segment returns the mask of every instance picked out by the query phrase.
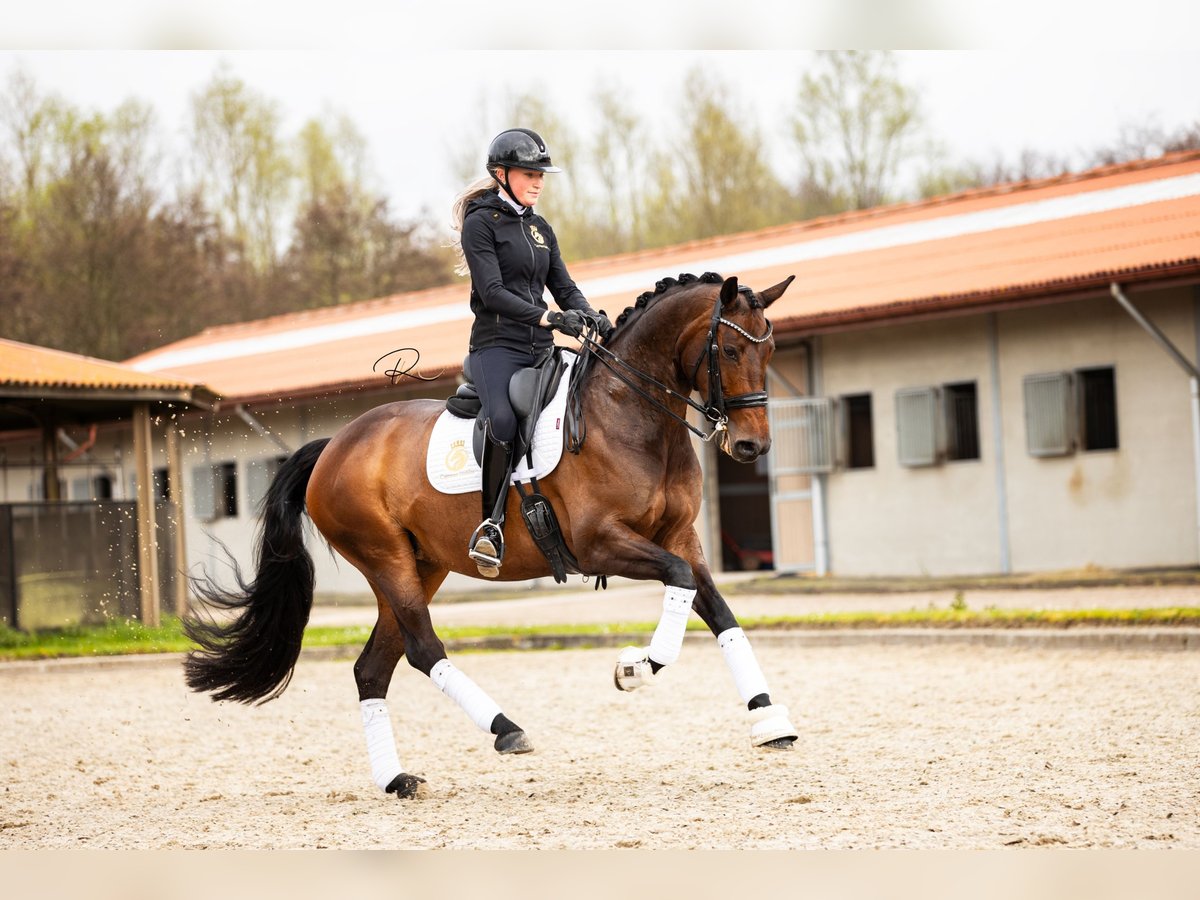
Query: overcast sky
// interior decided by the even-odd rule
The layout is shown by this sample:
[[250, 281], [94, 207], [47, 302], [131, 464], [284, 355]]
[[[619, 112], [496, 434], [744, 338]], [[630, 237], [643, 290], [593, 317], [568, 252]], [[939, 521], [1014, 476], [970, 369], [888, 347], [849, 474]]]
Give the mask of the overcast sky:
[[[450, 19], [409, 15], [407, 0], [373, 6], [392, 10], [376, 29], [359, 26], [356, 46], [346, 46], [345, 18], [330, 26], [325, 49], [305, 49], [298, 35], [283, 41], [264, 13], [280, 4], [265, 0], [241, 18], [220, 19], [223, 0], [210, 0], [205, 18], [171, 20], [187, 33], [184, 41], [145, 10], [139, 14], [151, 37], [125, 32], [131, 46], [227, 46], [229, 50], [90, 50], [85, 36], [59, 42], [73, 47], [51, 51], [27, 49], [9, 33], [9, 49], [0, 49], [0, 78], [23, 65], [41, 86], [84, 108], [108, 111], [131, 95], [151, 103], [165, 135], [177, 140], [186, 126], [189, 98], [210, 79], [223, 59], [244, 82], [279, 103], [287, 133], [328, 108], [347, 114], [367, 136], [373, 168], [395, 211], [406, 218], [429, 214], [440, 224], [459, 186], [446, 160], [449, 148], [474, 130], [483, 102], [491, 108], [489, 126], [506, 127], [495, 112], [508, 95], [539, 92], [584, 135], [590, 128], [591, 95], [600, 82], [616, 84], [639, 114], [665, 136], [676, 120], [681, 85], [689, 68], [700, 65], [730, 85], [750, 120], [756, 122], [781, 169], [789, 163], [787, 122], [801, 74], [812, 61], [813, 51], [775, 49], [769, 28], [758, 37], [758, 49], [700, 51], [675, 48], [620, 50], [597, 47], [568, 50], [496, 50], [500, 36], [522, 18], [513, 13], [500, 17], [506, 26], [489, 29], [459, 23], [459, 33], [485, 36], [449, 41]], [[1026, 147], [1073, 158], [1115, 138], [1123, 123], [1156, 123], [1169, 129], [1200, 120], [1200, 55], [1186, 26], [1197, 14], [1186, 12], [1155, 34], [1124, 20], [1106, 42], [1027, 40], [1019, 47], [961, 50], [899, 52], [901, 79], [919, 90], [931, 133], [943, 143], [951, 158], [1012, 159]], [[904, 0], [847, 2], [880, 11], [884, 22], [898, 10], [928, 13], [914, 37], [954, 37], [938, 10], [957, 8], [940, 0]], [[1041, 33], [1020, 16], [1053, 9], [1053, 4], [1008, 0], [999, 30], [1011, 35], [1014, 23], [1035, 39]], [[563, 21], [532, 16], [540, 46], [562, 46]], [[72, 34], [68, 25], [48, 30], [36, 16], [21, 24], [33, 44], [39, 36]], [[959, 23], [959, 36], [987, 35], [992, 22]], [[90, 35], [98, 44], [112, 27], [112, 16], [97, 21]], [[85, 27], [95, 4], [77, 6], [74, 28]], [[274, 50], [237, 49], [257, 38], [260, 46], [298, 45]], [[1150, 12], [1168, 0], [1149, 0], [1140, 7]], [[628, 3], [614, 0], [608, 7], [614, 17]], [[156, 4], [122, 0], [136, 11]], [[1102, 1], [1087, 8], [1096, 16], [1105, 10]], [[836, 28], [826, 23], [826, 37], [837, 37]], [[654, 23], [670, 30], [660, 11]], [[641, 30], [630, 45], [646, 42]]]

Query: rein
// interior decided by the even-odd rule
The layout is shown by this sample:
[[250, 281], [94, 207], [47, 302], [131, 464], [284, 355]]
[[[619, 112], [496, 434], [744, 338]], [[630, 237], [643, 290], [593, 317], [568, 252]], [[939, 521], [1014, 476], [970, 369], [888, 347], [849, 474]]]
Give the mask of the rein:
[[[701, 364], [708, 358], [708, 396], [706, 404], [701, 405], [631, 365], [597, 342], [595, 329], [589, 329], [578, 338], [590, 352], [583, 355], [569, 389], [567, 416], [568, 427], [567, 450], [578, 455], [587, 436], [582, 406], [582, 387], [593, 360], [598, 360], [615, 376], [635, 392], [672, 418], [678, 421], [704, 442], [709, 442], [727, 431], [728, 411], [767, 406], [768, 397], [766, 390], [725, 397], [722, 384], [718, 353], [717, 333], [721, 325], [728, 326], [755, 344], [764, 343], [772, 337], [773, 327], [768, 319], [766, 333], [757, 338], [735, 323], [720, 316], [721, 301], [719, 295], [715, 302], [705, 348], [698, 357], [691, 376], [692, 387], [696, 390], [696, 379]], [[619, 370], [617, 366], [703, 415], [714, 427], [707, 433], [697, 428]], [[738, 289], [749, 293], [749, 287]]]

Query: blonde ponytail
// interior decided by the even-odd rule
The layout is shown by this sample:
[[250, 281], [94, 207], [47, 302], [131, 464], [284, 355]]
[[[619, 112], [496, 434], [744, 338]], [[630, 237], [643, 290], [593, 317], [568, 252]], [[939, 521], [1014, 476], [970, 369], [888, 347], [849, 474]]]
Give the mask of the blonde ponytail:
[[493, 177], [485, 177], [477, 180], [469, 185], [456, 197], [452, 209], [451, 229], [457, 234], [448, 245], [454, 250], [456, 261], [454, 271], [456, 275], [464, 276], [469, 274], [469, 269], [461, 243], [463, 226], [467, 208], [471, 201], [489, 192], [497, 191], [499, 187], [498, 181]]

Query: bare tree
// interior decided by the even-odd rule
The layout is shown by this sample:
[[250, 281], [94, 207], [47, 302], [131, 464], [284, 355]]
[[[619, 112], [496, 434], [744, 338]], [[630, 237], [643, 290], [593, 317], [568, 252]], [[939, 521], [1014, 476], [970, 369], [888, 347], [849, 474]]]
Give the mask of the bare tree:
[[292, 171], [280, 129], [280, 116], [276, 102], [258, 94], [222, 66], [203, 90], [192, 97], [192, 142], [198, 155], [198, 185], [226, 232], [245, 247], [251, 261], [259, 271], [268, 272], [274, 266], [280, 250], [278, 242], [281, 225], [288, 212]]
[[820, 53], [817, 70], [803, 75], [792, 122], [793, 134], [804, 165], [803, 180], [834, 199], [841, 208], [864, 209], [887, 202], [896, 191], [895, 179], [900, 165], [913, 156], [922, 123], [917, 94], [898, 80], [894, 57], [890, 52], [853, 50]]
[[648, 243], [656, 245], [754, 229], [777, 223], [784, 216], [786, 191], [769, 164], [759, 128], [737, 112], [740, 105], [729, 87], [697, 67], [690, 71], [683, 86], [682, 125], [672, 151], [657, 153], [654, 160], [656, 189], [651, 192], [647, 234]]

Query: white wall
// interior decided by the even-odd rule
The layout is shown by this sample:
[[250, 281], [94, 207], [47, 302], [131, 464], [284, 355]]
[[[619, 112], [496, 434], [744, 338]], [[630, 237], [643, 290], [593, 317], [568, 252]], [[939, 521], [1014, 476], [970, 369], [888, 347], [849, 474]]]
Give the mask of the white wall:
[[[1189, 384], [1184, 372], [1113, 299], [1012, 312], [1000, 317], [1000, 355], [1014, 568], [1025, 572], [1051, 568], [1192, 565], [1198, 563]], [[1087, 452], [1056, 458], [1034, 458], [1026, 452], [1021, 377], [1034, 372], [1110, 365], [1115, 367], [1119, 450]], [[1131, 300], [1191, 359], [1196, 345], [1192, 299], [1189, 288], [1149, 295], [1130, 294]]]
[[[1100, 298], [999, 313], [996, 317], [1008, 524], [1012, 571], [1044, 571], [1093, 565], [1114, 568], [1189, 565], [1198, 563], [1189, 390], [1185, 374], [1114, 301]], [[825, 335], [821, 340], [824, 394], [872, 393], [876, 467], [835, 473], [829, 479], [828, 513], [832, 572], [845, 575], [979, 574], [1001, 571], [1001, 549], [987, 315], [974, 315]], [[1023, 378], [1029, 374], [1110, 365], [1115, 367], [1119, 448], [1056, 458], [1032, 458], [1026, 448]], [[903, 387], [976, 381], [981, 459], [921, 468], [902, 467], [897, 460], [895, 391]], [[1190, 358], [1196, 344], [1191, 288], [1131, 296]]]
[[[828, 512], [831, 572], [844, 575], [982, 573], [999, 569], [997, 511], [990, 446], [992, 431], [988, 415], [989, 378], [985, 319], [974, 317], [883, 327], [822, 337], [822, 371], [825, 396], [871, 393], [874, 437], [874, 468], [836, 471], [828, 478]], [[950, 462], [927, 468], [903, 467], [898, 460], [894, 394], [897, 389], [975, 380], [979, 409], [981, 459]]]

